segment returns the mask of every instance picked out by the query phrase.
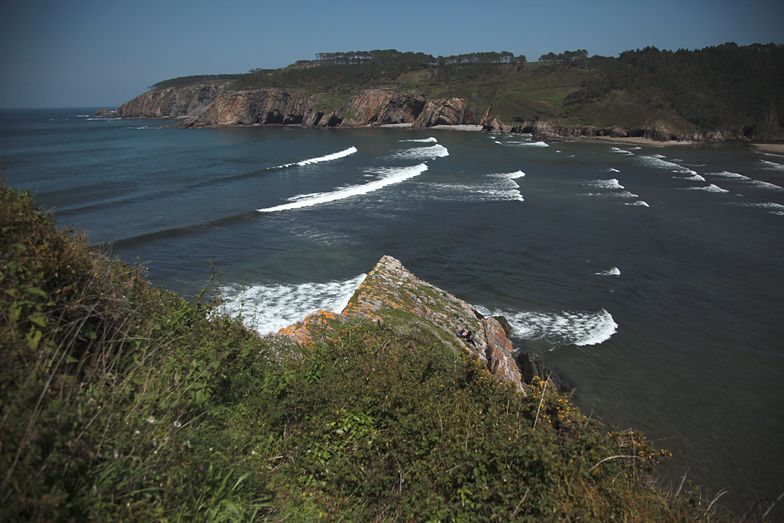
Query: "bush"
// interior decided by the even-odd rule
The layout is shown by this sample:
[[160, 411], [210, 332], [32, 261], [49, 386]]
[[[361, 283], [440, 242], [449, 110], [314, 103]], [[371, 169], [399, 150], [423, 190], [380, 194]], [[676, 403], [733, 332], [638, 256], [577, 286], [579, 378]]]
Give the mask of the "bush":
[[36, 211], [29, 196], [0, 186], [0, 349], [0, 468], [2, 472], [1, 520], [119, 520], [202, 519], [218, 521], [343, 519], [356, 520], [398, 519], [403, 520], [616, 519], [677, 520], [705, 515], [698, 500], [668, 497], [650, 485], [651, 470], [662, 455], [636, 433], [606, 433], [599, 422], [586, 418], [542, 380], [532, 384], [535, 394], [523, 397], [461, 352], [453, 351], [416, 324], [381, 325], [359, 321], [331, 324], [329, 337], [307, 349], [275, 337], [261, 338], [218, 312], [213, 303], [191, 302], [147, 284], [138, 267], [129, 267], [91, 250], [83, 239], [56, 231], [51, 217]]

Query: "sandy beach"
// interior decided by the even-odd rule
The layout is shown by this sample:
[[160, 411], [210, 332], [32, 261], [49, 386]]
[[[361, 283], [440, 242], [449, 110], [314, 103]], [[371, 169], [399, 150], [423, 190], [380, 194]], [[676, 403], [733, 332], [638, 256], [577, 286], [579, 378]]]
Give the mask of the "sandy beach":
[[683, 140], [685, 141], [659, 141], [647, 138], [639, 137], [620, 137], [598, 136], [591, 137], [579, 137], [578, 140], [595, 141], [620, 144], [644, 145], [658, 147], [682, 146], [689, 145], [694, 145], [694, 142]]
[[784, 155], [784, 144], [780, 143], [752, 143], [752, 145], [761, 151], [764, 152], [780, 155]]

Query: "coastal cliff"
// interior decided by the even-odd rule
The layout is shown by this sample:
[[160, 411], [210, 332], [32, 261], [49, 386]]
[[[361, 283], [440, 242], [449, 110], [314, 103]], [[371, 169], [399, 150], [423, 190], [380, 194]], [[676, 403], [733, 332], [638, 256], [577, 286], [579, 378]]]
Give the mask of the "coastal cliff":
[[741, 46], [730, 43], [698, 50], [673, 52], [650, 48], [623, 52], [617, 57], [587, 56], [587, 52], [542, 55], [539, 62], [528, 63], [524, 57], [505, 52], [436, 57], [422, 53], [402, 53], [394, 50], [319, 54], [317, 60], [303, 61], [278, 69], [256, 69], [244, 74], [182, 77], [160, 82], [147, 91], [104, 115], [140, 118], [178, 118], [182, 127], [249, 125], [296, 125], [308, 127], [349, 127], [399, 125], [421, 128], [436, 126], [474, 125], [492, 133], [524, 132], [533, 134], [536, 139], [565, 140], [580, 137], [644, 138], [659, 141], [723, 142], [728, 141], [784, 141], [784, 46], [774, 44]]

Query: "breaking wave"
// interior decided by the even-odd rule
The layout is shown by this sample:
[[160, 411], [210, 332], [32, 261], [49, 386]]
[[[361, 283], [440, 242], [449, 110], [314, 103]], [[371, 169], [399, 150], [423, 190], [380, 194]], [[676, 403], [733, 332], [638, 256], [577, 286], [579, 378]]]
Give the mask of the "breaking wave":
[[713, 176], [731, 179], [735, 179], [746, 183], [747, 184], [758, 188], [779, 191], [784, 190], [784, 187], [771, 183], [759, 180], [756, 180], [744, 175], [737, 173], [726, 171], [720, 171], [722, 172], [706, 173], [710, 176]]
[[303, 160], [302, 161], [284, 164], [272, 167], [270, 169], [288, 168], [294, 166], [305, 166], [343, 158], [351, 155], [357, 153], [357, 149], [354, 145], [344, 150], [319, 157]]
[[648, 203], [642, 200], [637, 200], [637, 201], [629, 203], [629, 202], [623, 204], [629, 206], [633, 206], [650, 207]]
[[308, 283], [292, 285], [278, 284], [243, 286], [229, 285], [220, 289], [224, 301], [220, 308], [221, 312], [240, 319], [247, 326], [263, 334], [270, 334], [299, 321], [308, 315], [321, 309], [336, 313], [341, 312], [364, 279], [366, 274], [361, 274], [346, 281], [334, 281], [323, 283]]
[[377, 171], [383, 174], [381, 178], [365, 184], [349, 186], [328, 192], [298, 195], [290, 198], [288, 203], [267, 208], [257, 209], [258, 212], [266, 213], [297, 209], [336, 201], [369, 193], [391, 185], [403, 182], [419, 175], [427, 170], [425, 163], [413, 166], [398, 168], [388, 168]]
[[741, 174], [727, 171], [723, 171], [717, 172], [706, 173], [710, 176], [715, 176], [727, 178], [732, 178], [744, 180], [750, 180], [750, 178]]
[[684, 180], [703, 182], [707, 182], [707, 180], [702, 176], [698, 174], [691, 174], [683, 179], [686, 179]]
[[694, 187], [687, 187], [682, 189], [689, 190], [700, 190], [715, 193], [728, 193], [729, 191], [718, 186], [714, 184], [710, 184], [706, 186]]
[[427, 147], [416, 147], [400, 151], [393, 154], [388, 157], [392, 159], [413, 160], [427, 160], [449, 156], [449, 153], [447, 148], [439, 144]]
[[590, 186], [598, 188], [609, 189], [625, 189], [616, 178], [607, 180], [592, 180], [586, 183]]
[[491, 311], [481, 306], [476, 306], [477, 310], [484, 315], [500, 315], [504, 316], [512, 328], [511, 336], [527, 340], [541, 341], [551, 345], [551, 350], [559, 346], [570, 345], [582, 346], [597, 345], [609, 339], [617, 331], [618, 326], [609, 312], [603, 309], [597, 312], [524, 312], [495, 310]]
[[399, 140], [399, 142], [405, 142], [426, 143], [437, 143], [437, 139], [434, 137], [427, 137], [429, 138], [419, 139], [411, 139]]
[[620, 170], [613, 168], [609, 168], [607, 171], [607, 172], [620, 173]]
[[426, 184], [428, 196], [432, 196], [432, 190], [447, 194], [447, 199], [454, 200], [477, 201], [525, 201], [519, 190], [520, 186], [515, 180], [524, 177], [525, 173], [519, 170], [511, 173], [500, 173], [487, 175], [486, 181], [470, 184], [430, 183]]
[[662, 169], [667, 169], [672, 172], [691, 175], [692, 176], [698, 176], [697, 172], [673, 162], [663, 160], [664, 156], [662, 155], [653, 155], [647, 156], [643, 155], [637, 157], [644, 166]]
[[784, 165], [775, 162], [764, 160], [760, 160], [760, 162], [764, 165], [763, 169], [769, 170], [784, 171]]
[[772, 183], [766, 182], [759, 180], [749, 180], [747, 183], [756, 187], [771, 190], [780, 191], [784, 190], [784, 187], [779, 186]]
[[612, 268], [602, 271], [595, 273], [595, 275], [604, 276], [618, 276], [622, 275], [618, 267], [612, 267]]
[[629, 155], [633, 155], [635, 154], [631, 152], [617, 147], [610, 147], [610, 152], [611, 152], [618, 154]]

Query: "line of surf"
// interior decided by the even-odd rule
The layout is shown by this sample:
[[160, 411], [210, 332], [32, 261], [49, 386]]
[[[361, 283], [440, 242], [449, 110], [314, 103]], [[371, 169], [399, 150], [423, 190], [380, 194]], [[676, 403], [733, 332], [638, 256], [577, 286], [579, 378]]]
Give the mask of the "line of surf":
[[397, 184], [418, 176], [427, 170], [427, 165], [422, 163], [414, 166], [388, 169], [386, 175], [379, 179], [365, 184], [355, 185], [328, 192], [299, 195], [289, 198], [289, 203], [287, 203], [267, 208], [256, 209], [261, 213], [277, 212], [315, 206], [369, 193], [391, 185]]
[[340, 159], [354, 154], [358, 152], [358, 149], [354, 146], [347, 148], [347, 149], [323, 156], [304, 160], [291, 164], [285, 164], [281, 167], [289, 167], [294, 165], [301, 166], [305, 166]]
[[618, 325], [610, 313], [604, 309], [594, 312], [573, 312], [569, 311], [551, 312], [529, 312], [496, 310], [492, 311], [479, 305], [476, 310], [484, 315], [501, 315], [506, 319], [512, 328], [511, 335], [520, 339], [541, 341], [550, 346], [550, 350], [566, 345], [585, 346], [598, 345], [608, 340], [618, 330]]
[[419, 139], [409, 139], [399, 140], [399, 142], [403, 142], [424, 143], [437, 143], [437, 139], [434, 137], [427, 137], [429, 138]]

